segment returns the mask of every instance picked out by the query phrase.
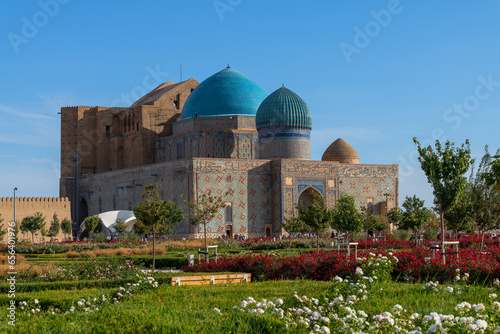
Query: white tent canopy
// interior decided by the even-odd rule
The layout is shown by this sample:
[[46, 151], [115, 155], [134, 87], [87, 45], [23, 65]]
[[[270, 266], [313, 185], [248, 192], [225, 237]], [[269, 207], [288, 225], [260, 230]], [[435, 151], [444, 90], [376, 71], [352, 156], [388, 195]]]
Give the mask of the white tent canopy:
[[[132, 211], [122, 210], [117, 210], [113, 211], [110, 211], [99, 214], [98, 215], [106, 229], [105, 234], [108, 235], [113, 235], [117, 232], [114, 228], [117, 219], [121, 219], [125, 222], [126, 226], [126, 231], [129, 232], [131, 231], [136, 221], [136, 217], [134, 215]], [[85, 226], [83, 223], [81, 226], [82, 231], [85, 230]]]

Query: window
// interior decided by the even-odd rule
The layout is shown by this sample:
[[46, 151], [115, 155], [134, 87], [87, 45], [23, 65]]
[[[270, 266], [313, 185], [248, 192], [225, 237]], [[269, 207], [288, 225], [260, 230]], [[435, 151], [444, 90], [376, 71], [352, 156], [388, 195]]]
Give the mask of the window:
[[110, 131], [111, 127], [110, 125], [106, 125], [105, 127], [105, 131], [106, 137], [108, 137], [109, 139], [110, 135]]
[[102, 213], [102, 199], [99, 195], [98, 202], [98, 207], [99, 213]]
[[228, 202], [230, 203], [226, 203], [225, 212], [225, 217], [226, 223], [232, 223], [233, 221], [232, 204], [232, 203]]

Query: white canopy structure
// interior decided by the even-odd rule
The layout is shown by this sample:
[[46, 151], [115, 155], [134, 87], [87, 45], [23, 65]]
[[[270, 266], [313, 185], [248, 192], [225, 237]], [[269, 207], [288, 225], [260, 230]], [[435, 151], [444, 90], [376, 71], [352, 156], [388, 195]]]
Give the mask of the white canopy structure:
[[[102, 231], [108, 236], [112, 236], [116, 234], [116, 230], [114, 228], [117, 219], [121, 219], [125, 222], [126, 226], [126, 231], [129, 232], [131, 231], [136, 221], [136, 217], [134, 216], [133, 211], [121, 210], [116, 210], [114, 211], [110, 211], [99, 214], [98, 215], [102, 222], [105, 228], [106, 229]], [[83, 224], [81, 226], [82, 231], [85, 230], [85, 225]]]

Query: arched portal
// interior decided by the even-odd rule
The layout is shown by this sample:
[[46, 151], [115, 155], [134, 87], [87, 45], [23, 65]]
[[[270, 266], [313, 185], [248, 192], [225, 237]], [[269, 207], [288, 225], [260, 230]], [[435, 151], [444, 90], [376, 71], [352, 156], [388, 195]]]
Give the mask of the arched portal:
[[298, 205], [305, 207], [306, 207], [312, 204], [314, 196], [318, 196], [321, 198], [323, 198], [319, 192], [313, 187], [308, 187], [301, 193], [298, 199]]

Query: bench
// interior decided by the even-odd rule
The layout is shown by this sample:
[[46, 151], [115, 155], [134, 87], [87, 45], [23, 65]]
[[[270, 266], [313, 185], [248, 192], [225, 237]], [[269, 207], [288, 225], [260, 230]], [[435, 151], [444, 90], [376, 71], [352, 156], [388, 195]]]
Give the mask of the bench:
[[241, 273], [239, 274], [230, 274], [197, 276], [188, 276], [172, 277], [171, 286], [191, 285], [206, 285], [217, 284], [240, 283], [247, 283], [251, 281], [251, 274], [247, 273]]

